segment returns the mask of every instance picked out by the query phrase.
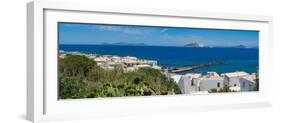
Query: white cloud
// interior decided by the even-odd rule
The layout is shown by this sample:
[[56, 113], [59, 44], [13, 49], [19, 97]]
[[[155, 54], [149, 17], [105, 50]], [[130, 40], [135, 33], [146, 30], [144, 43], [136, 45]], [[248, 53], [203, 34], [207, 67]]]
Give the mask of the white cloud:
[[156, 28], [152, 27], [137, 27], [133, 26], [135, 27], [125, 26], [118, 26], [102, 25], [95, 25], [95, 27], [101, 30], [112, 31], [117, 32], [121, 32], [131, 34], [147, 34], [155, 32], [159, 32], [161, 33], [167, 31], [167, 29]]
[[167, 28], [151, 27], [145, 27], [141, 26], [137, 27], [135, 26], [119, 25], [106, 25], [86, 24], [70, 23], [64, 23], [62, 24], [66, 27], [77, 27], [90, 28], [102, 30], [109, 31], [117, 32], [121, 32], [129, 34], [147, 34], [156, 32], [161, 33], [163, 33], [167, 31], [168, 30]]

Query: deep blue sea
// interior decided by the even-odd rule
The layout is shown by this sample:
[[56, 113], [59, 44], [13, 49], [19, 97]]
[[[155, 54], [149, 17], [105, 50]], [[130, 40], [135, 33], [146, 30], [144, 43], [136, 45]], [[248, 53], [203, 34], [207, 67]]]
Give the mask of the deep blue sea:
[[219, 73], [231, 72], [238, 71], [244, 71], [250, 73], [255, 72], [258, 68], [259, 63], [258, 59], [258, 54], [259, 52], [257, 48], [197, 48], [177, 47], [155, 46], [127, 46], [105, 45], [61, 45], [59, 50], [70, 51], [76, 51], [84, 53], [93, 53], [103, 55], [107, 55], [130, 56], [134, 56], [138, 58], [150, 60], [156, 60], [160, 66], [167, 67], [172, 67], [189, 66], [207, 63], [221, 61], [226, 61], [226, 64], [224, 64], [207, 67], [193, 71], [191, 72], [198, 72], [205, 73], [208, 71], [215, 71]]

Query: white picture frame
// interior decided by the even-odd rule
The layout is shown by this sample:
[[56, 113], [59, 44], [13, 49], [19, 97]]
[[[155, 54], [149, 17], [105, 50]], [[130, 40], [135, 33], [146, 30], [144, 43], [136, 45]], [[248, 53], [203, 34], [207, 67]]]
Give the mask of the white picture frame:
[[[273, 68], [272, 63], [272, 51], [273, 46], [272, 35], [272, 17], [268, 16], [247, 15], [223, 13], [197, 12], [189, 11], [165, 10], [158, 10], [137, 8], [109, 7], [94, 5], [84, 2], [74, 3], [39, 1], [35, 1], [27, 4], [27, 119], [34, 122], [46, 120], [75, 119], [99, 117], [112, 117], [130, 115], [151, 114], [156, 113], [179, 112], [229, 109], [246, 108], [269, 107], [270, 103], [267, 98], [270, 93], [270, 88], [273, 84], [272, 78], [270, 72]], [[259, 42], [260, 50], [259, 56], [260, 68], [260, 92], [235, 93], [202, 95], [187, 95], [140, 97], [113, 98], [107, 99], [90, 99], [68, 100], [57, 100], [57, 76], [51, 73], [56, 73], [57, 69], [57, 56], [53, 56], [57, 53], [57, 28], [56, 24], [61, 21], [66, 22], [121, 24], [182, 27], [225, 29], [254, 30], [260, 32]], [[145, 21], [153, 18], [154, 21]]]

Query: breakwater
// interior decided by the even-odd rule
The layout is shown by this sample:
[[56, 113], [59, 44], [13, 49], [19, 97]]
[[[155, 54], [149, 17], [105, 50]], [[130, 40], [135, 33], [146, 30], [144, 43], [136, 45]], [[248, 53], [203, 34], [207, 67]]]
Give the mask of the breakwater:
[[226, 61], [219, 61], [215, 62], [212, 62], [204, 64], [194, 65], [195, 66], [180, 67], [170, 68], [167, 70], [171, 73], [175, 73], [179, 74], [188, 72], [199, 69], [206, 67], [214, 66], [217, 65], [226, 64]]

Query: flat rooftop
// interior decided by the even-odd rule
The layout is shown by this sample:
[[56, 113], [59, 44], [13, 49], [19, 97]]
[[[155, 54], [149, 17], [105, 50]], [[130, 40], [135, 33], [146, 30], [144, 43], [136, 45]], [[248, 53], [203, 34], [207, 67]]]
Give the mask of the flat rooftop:
[[229, 77], [234, 77], [245, 76], [249, 75], [249, 74], [243, 71], [236, 71], [238, 72], [225, 73], [223, 74]]
[[202, 80], [224, 80], [215, 72], [208, 72], [206, 76], [202, 77]]
[[256, 76], [254, 74], [250, 75], [241, 77], [243, 78], [254, 83], [256, 83], [255, 78], [256, 80]]
[[183, 76], [194, 78], [200, 78], [201, 76], [201, 74], [199, 73], [188, 73]]

